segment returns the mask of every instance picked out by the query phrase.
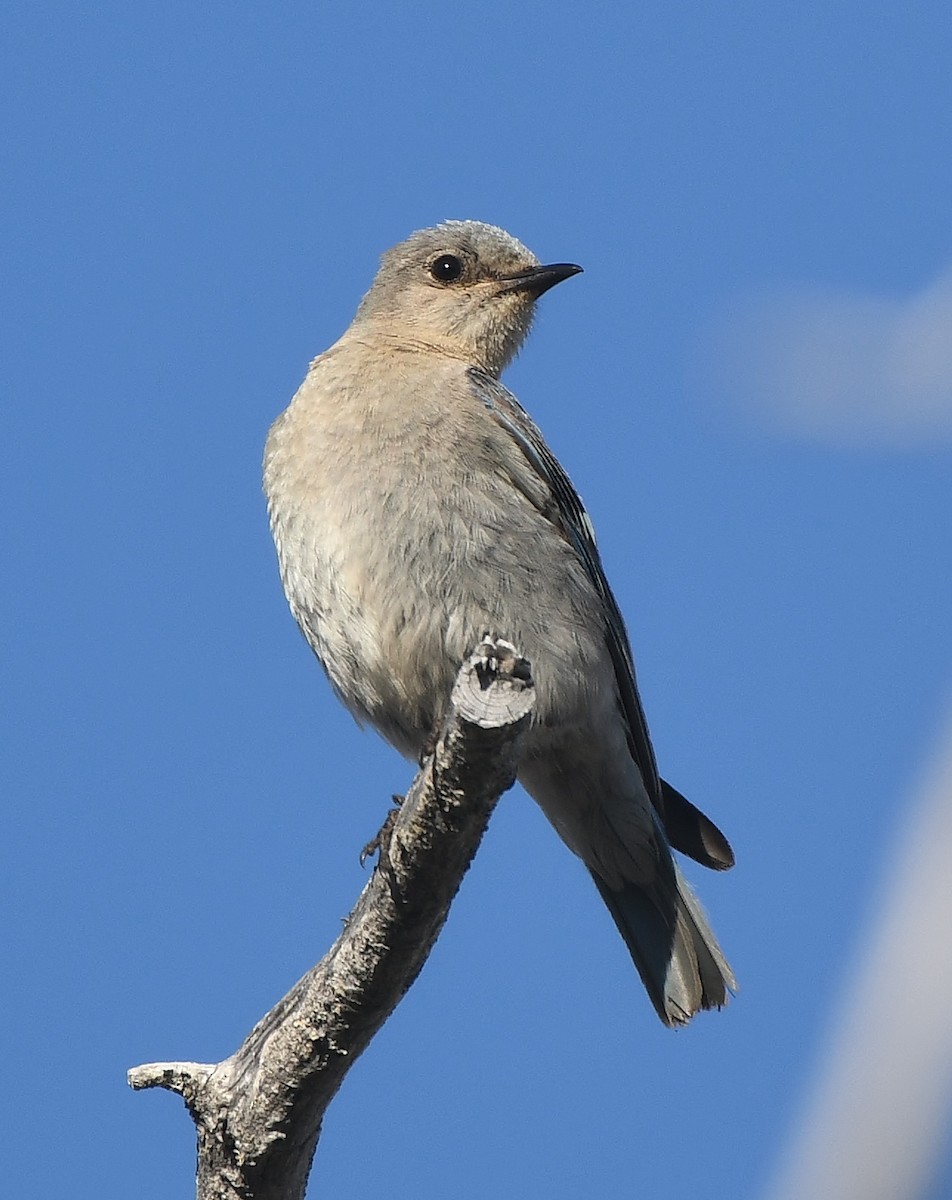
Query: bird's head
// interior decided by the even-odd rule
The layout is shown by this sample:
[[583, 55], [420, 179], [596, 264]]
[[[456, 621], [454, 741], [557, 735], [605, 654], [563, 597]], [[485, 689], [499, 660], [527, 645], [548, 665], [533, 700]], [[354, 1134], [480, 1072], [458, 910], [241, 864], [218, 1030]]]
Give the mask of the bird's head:
[[377, 276], [358, 309], [355, 326], [373, 325], [387, 334], [449, 352], [497, 375], [518, 351], [531, 325], [536, 300], [552, 286], [581, 271], [581, 266], [565, 263], [542, 265], [534, 254], [502, 229], [475, 221], [448, 221], [432, 228], [418, 231], [383, 255]]

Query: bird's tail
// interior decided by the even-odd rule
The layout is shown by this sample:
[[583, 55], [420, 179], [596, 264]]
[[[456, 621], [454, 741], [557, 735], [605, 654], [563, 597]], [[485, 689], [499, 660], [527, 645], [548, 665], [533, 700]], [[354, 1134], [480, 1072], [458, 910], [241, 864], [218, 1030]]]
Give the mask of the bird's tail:
[[696, 898], [674, 862], [670, 862], [670, 871], [666, 870], [647, 888], [628, 883], [618, 890], [611, 889], [593, 870], [592, 876], [627, 946], [651, 1000], [662, 1021], [671, 1027], [685, 1024], [701, 1009], [719, 1008], [725, 1004], [736, 985], [732, 971]]

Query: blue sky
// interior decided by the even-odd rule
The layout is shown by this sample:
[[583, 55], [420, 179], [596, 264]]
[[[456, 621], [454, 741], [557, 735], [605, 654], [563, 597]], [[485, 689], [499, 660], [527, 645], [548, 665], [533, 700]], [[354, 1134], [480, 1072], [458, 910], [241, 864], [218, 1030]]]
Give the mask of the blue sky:
[[[222, 1058], [329, 945], [364, 881], [356, 856], [411, 770], [337, 705], [285, 609], [259, 489], [262, 441], [314, 356], [342, 332], [387, 246], [447, 216], [500, 223], [547, 260], [580, 262], [586, 273], [545, 297], [533, 337], [507, 377], [585, 496], [632, 640], [661, 769], [729, 833], [739, 865], [726, 877], [691, 871], [742, 984], [734, 1004], [675, 1035], [659, 1025], [589, 879], [521, 791], [505, 796], [434, 954], [413, 990], [347, 1080], [326, 1121], [311, 1191], [357, 1198], [385, 1176], [394, 1197], [645, 1195], [763, 1197], [810, 1093], [924, 765], [941, 737], [952, 663], [949, 525], [952, 514], [952, 19], [947, 5], [647, 3], [602, 10], [490, 0], [466, 11], [445, 5], [7, 5], [0, 48], [3, 105], [4, 501], [8, 585], [3, 590], [4, 862], [6, 1070], [4, 1125], [20, 1194], [59, 1195], [92, 1178], [99, 1197], [189, 1195], [193, 1165], [192, 1128], [176, 1097], [127, 1090], [124, 1070], [145, 1060]], [[930, 1200], [952, 1195], [952, 1170], [939, 1166]]]

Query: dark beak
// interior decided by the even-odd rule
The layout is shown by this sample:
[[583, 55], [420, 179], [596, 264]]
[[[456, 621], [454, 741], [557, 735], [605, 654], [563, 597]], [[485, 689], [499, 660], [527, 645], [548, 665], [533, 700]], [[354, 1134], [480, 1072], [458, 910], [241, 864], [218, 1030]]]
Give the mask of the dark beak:
[[500, 279], [503, 291], [525, 291], [531, 294], [533, 298], [537, 298], [554, 286], [570, 277], [582, 272], [583, 268], [575, 264], [567, 263], [557, 263], [530, 268]]

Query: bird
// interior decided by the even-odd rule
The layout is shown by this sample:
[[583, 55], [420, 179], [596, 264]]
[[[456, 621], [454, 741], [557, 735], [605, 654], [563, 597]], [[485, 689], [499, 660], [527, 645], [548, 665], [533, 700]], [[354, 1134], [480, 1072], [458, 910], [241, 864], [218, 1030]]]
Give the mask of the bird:
[[264, 487], [284, 591], [295, 619], [339, 698], [361, 724], [369, 724], [407, 758], [418, 760], [443, 715], [458, 668], [489, 631], [504, 637], [528, 658], [538, 693], [517, 776], [570, 849], [583, 861], [617, 926], [657, 1013], [665, 1026], [684, 1026], [699, 1010], [723, 1007], [737, 987], [732, 970], [671, 850], [718, 871], [734, 865], [733, 850], [717, 826], [659, 775], [638, 690], [628, 635], [597, 550], [593, 525], [577, 492], [533, 420], [499, 379], [529, 333], [539, 297], [583, 269], [571, 263], [544, 264], [516, 238], [492, 224], [455, 220], [417, 231], [382, 255], [378, 272], [342, 337], [311, 362], [302, 385], [268, 432], [264, 458]]

